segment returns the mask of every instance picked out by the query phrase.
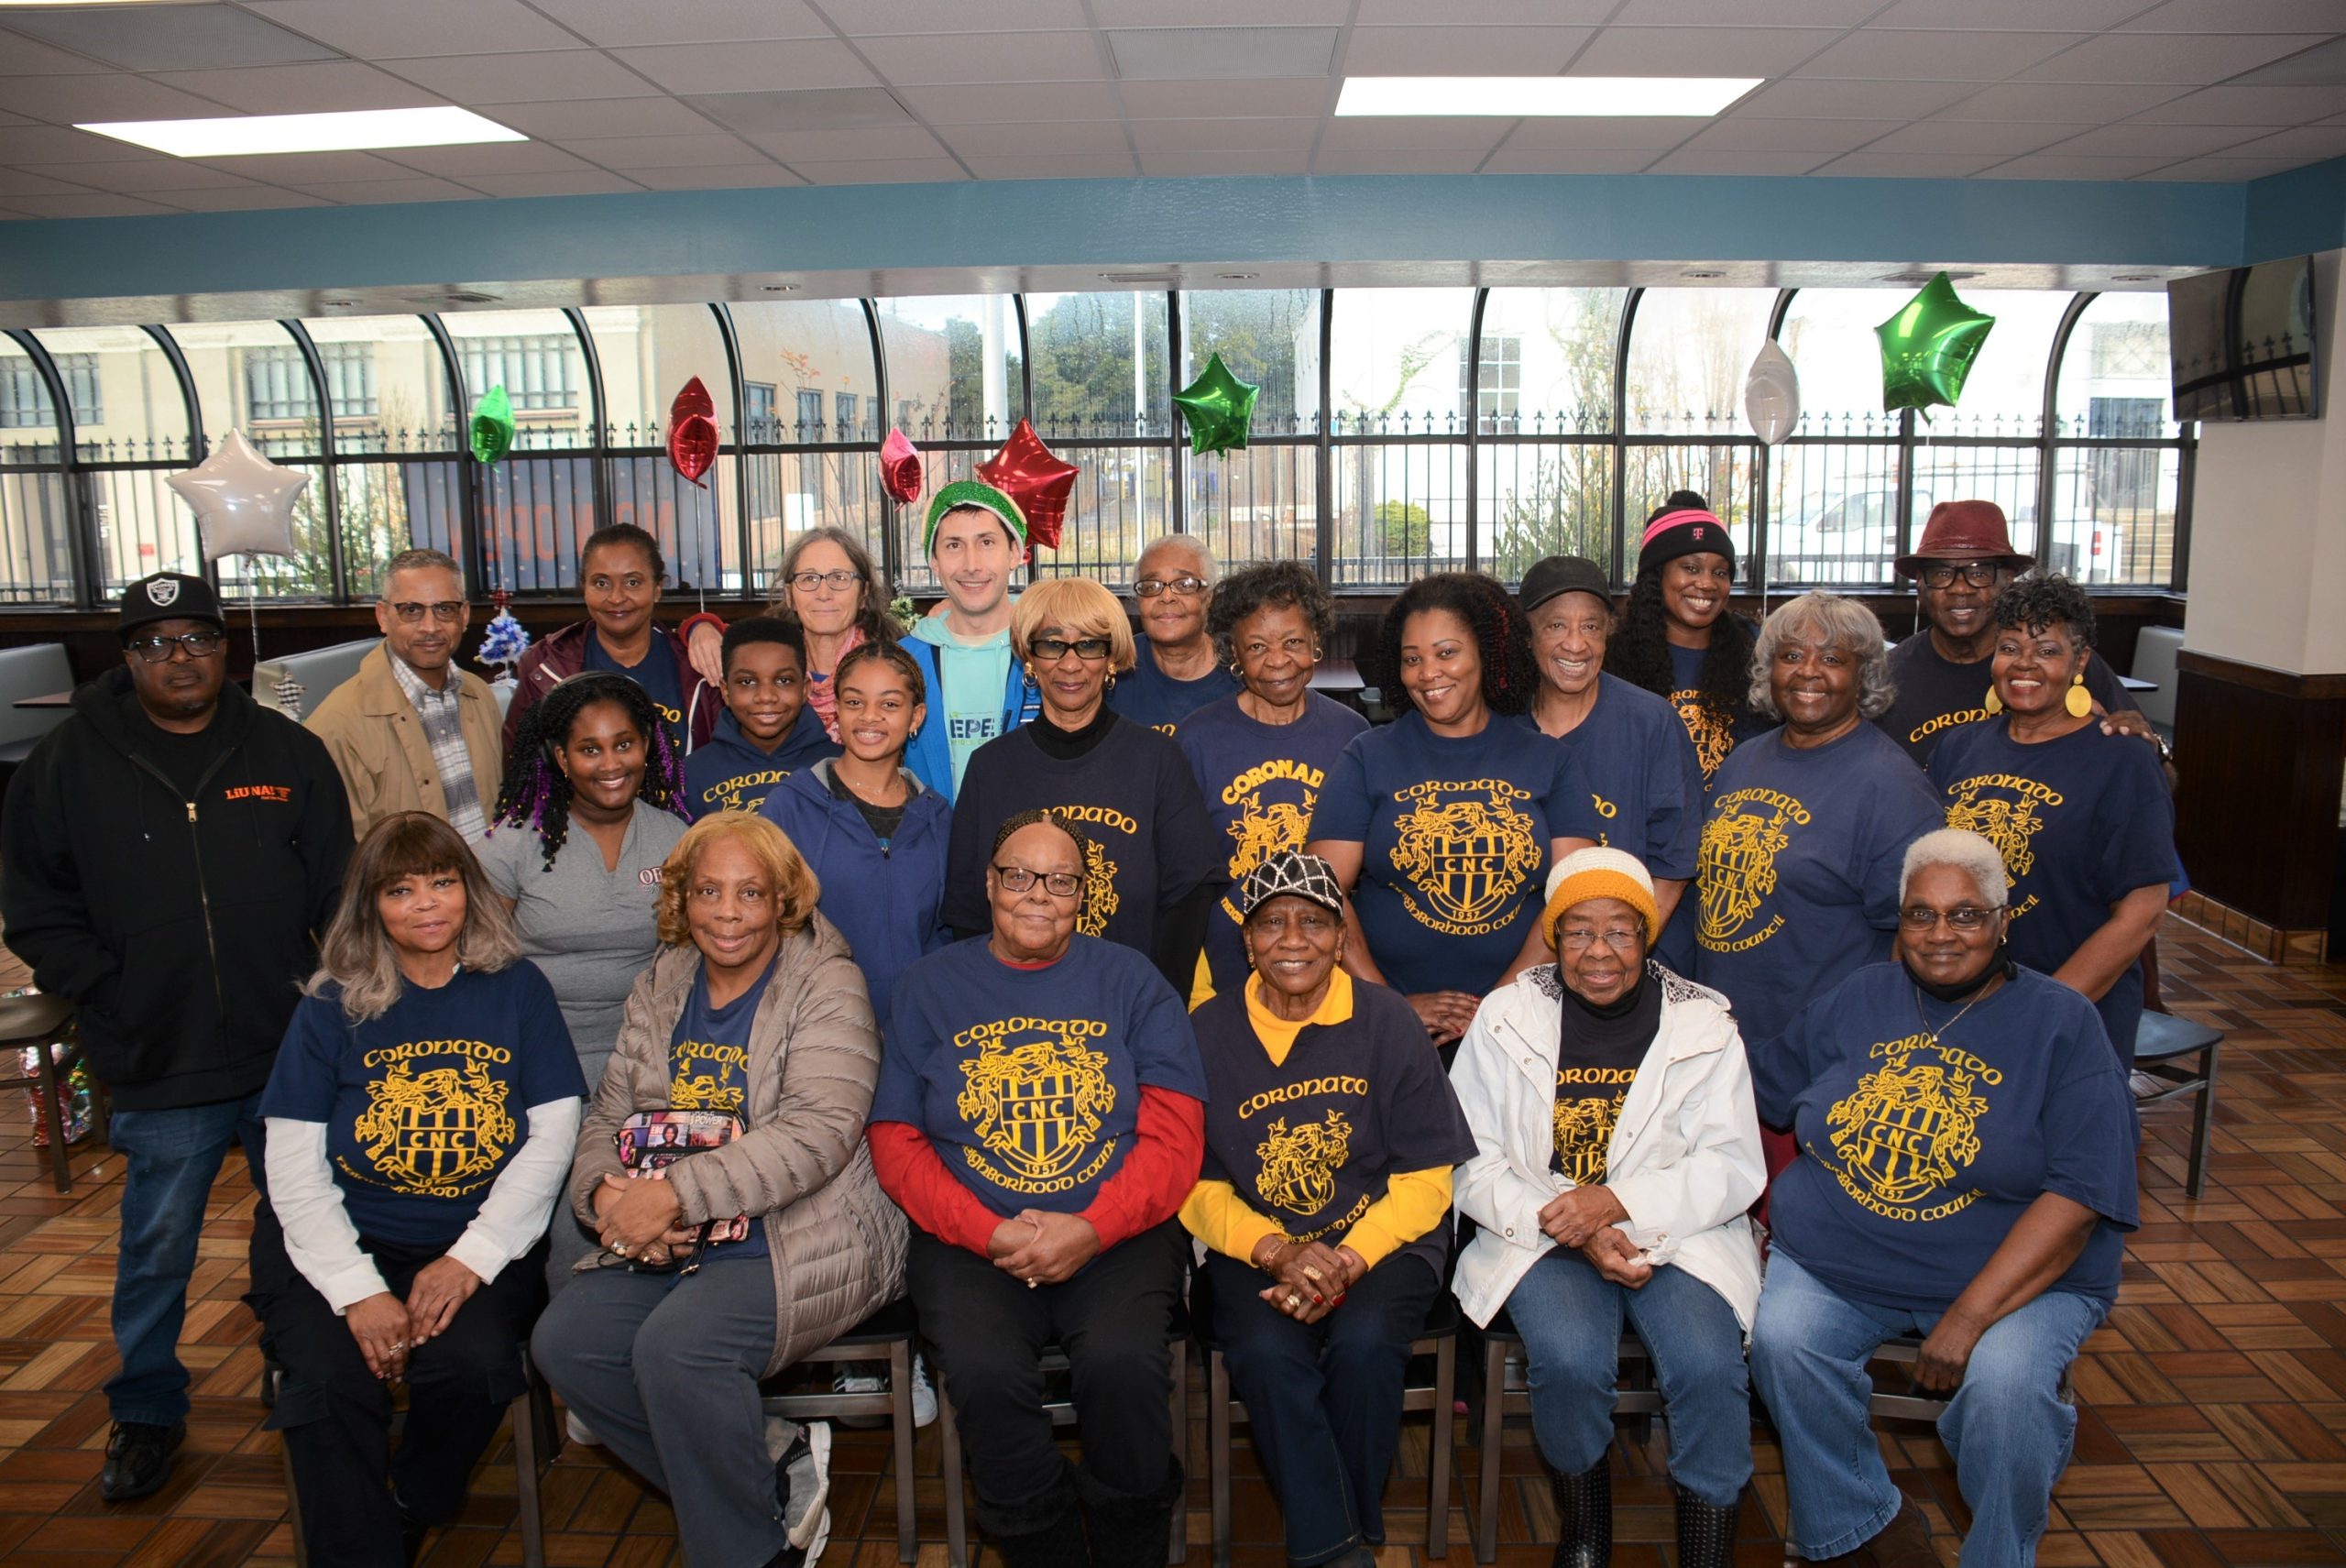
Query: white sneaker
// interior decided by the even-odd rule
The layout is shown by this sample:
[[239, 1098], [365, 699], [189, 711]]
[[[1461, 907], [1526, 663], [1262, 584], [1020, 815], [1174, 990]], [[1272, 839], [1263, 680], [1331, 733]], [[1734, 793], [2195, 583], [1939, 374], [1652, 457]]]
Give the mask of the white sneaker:
[[601, 1441], [574, 1410], [565, 1411], [565, 1434], [570, 1442], [586, 1447], [602, 1447]]
[[832, 1433], [827, 1422], [797, 1423], [773, 1417], [767, 1421], [768, 1449], [774, 1458], [778, 1488], [790, 1545], [810, 1559], [819, 1554], [829, 1535], [830, 1522], [828, 1503]]
[[934, 1422], [937, 1414], [937, 1400], [926, 1372], [924, 1359], [916, 1354], [912, 1363], [912, 1403], [916, 1427], [926, 1427]]
[[[887, 1382], [872, 1363], [851, 1363], [843, 1365], [834, 1376], [833, 1392], [841, 1395], [878, 1395], [887, 1390]], [[834, 1418], [840, 1426], [860, 1430], [878, 1429], [887, 1425], [885, 1417], [875, 1415], [843, 1415]]]

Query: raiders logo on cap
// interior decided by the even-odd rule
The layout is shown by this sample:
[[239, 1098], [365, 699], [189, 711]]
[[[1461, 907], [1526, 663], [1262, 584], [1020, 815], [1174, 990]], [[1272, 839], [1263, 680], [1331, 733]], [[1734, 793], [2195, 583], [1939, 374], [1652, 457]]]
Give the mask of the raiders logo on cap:
[[159, 608], [166, 608], [174, 604], [180, 596], [181, 585], [175, 577], [160, 576], [148, 581], [145, 586], [145, 591], [151, 603]]

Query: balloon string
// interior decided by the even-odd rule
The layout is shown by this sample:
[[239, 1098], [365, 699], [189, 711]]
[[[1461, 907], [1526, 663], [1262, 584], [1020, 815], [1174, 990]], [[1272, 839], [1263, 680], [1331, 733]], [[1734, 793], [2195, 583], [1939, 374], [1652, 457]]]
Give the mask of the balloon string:
[[250, 622], [255, 674], [260, 660], [260, 645], [258, 622], [258, 585], [256, 581], [252, 594], [248, 600], [248, 611]]
[[696, 575], [699, 581], [699, 608], [701, 614], [707, 614], [707, 580], [714, 542], [708, 538], [703, 512], [701, 488], [697, 480], [694, 482], [695, 532], [704, 551], [699, 571]]

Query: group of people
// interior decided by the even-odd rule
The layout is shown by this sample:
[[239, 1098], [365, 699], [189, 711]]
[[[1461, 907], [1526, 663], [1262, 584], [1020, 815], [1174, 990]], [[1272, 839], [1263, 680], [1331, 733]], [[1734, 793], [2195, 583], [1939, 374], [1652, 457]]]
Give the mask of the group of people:
[[[1311, 686], [1337, 628], [1326, 587], [1292, 562], [1231, 572], [1178, 534], [1143, 552], [1129, 606], [1090, 578], [1016, 583], [1027, 526], [1009, 496], [969, 481], [935, 496], [924, 538], [943, 603], [905, 630], [859, 541], [822, 528], [792, 542], [768, 614], [660, 625], [658, 546], [628, 526], [592, 535], [579, 563], [588, 618], [531, 649], [499, 730], [495, 692], [455, 663], [468, 613], [455, 562], [416, 550], [387, 565], [377, 651], [300, 727], [225, 682], [225, 622], [202, 579], [159, 574], [124, 590], [124, 665], [93, 681], [14, 780], [0, 821], [0, 916], [41, 987], [71, 997], [126, 1163], [105, 1497], [161, 1487], [190, 1408], [175, 1345], [209, 1184], [236, 1141], [263, 1190], [250, 1279], [313, 1561], [398, 1564], [460, 1508], [467, 1475], [534, 1365], [588, 1437], [672, 1497], [687, 1562], [797, 1565], [827, 1538], [828, 1429], [764, 1417], [759, 1382], [907, 1295], [964, 1433], [981, 1522], [1014, 1568], [1161, 1564], [1184, 1485], [1167, 1397], [1178, 1306], [1225, 1352], [1298, 1565], [1364, 1563], [1377, 1546], [1410, 1346], [1445, 1289], [1475, 1324], [1518, 1333], [1571, 1568], [1608, 1561], [1610, 1413], [1624, 1323], [1647, 1344], [1668, 1413], [1681, 1563], [1730, 1562], [1757, 1391], [1783, 1444], [1792, 1548], [1810, 1560], [1937, 1561], [1867, 1434], [1868, 1358], [1885, 1338], [1913, 1333], [1971, 1514], [1969, 1568], [2031, 1562], [2073, 1429], [2063, 1370], [2110, 1307], [2135, 1207], [2130, 1063], [2150, 933], [2179, 875], [2158, 742], [2095, 658], [2091, 600], [2016, 552], [1990, 502], [1941, 505], [1909, 557], [1924, 625], [1894, 650], [1862, 604], [1815, 591], [1749, 625], [1729, 611], [1733, 544], [1699, 496], [1674, 494], [1647, 523], [1624, 618], [1595, 563], [1543, 559], [1513, 592], [1484, 574], [1431, 574], [1394, 596], [1377, 649], [1399, 718], [1377, 728]], [[1046, 1350], [1066, 1355], [1083, 1443], [1070, 1462], [1044, 1407]], [[407, 1385], [407, 1438], [389, 1440], [394, 1382]]]

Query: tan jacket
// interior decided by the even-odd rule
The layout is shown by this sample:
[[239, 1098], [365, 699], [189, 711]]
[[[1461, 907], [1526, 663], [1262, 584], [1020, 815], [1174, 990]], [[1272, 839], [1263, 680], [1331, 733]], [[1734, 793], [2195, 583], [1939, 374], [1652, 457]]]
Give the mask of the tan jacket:
[[[379, 644], [366, 654], [354, 676], [323, 697], [305, 724], [325, 744], [347, 789], [356, 836], [362, 839], [376, 823], [402, 811], [424, 811], [446, 820], [447, 811], [438, 770], [422, 721], [392, 672], [387, 650]], [[501, 718], [493, 692], [481, 678], [451, 665], [460, 683], [459, 716], [484, 819], [493, 811], [502, 775]]]
[[[762, 1216], [773, 1270], [778, 1321], [769, 1375], [828, 1343], [902, 1293], [907, 1241], [906, 1220], [879, 1187], [863, 1136], [881, 1061], [880, 1042], [863, 981], [836, 927], [817, 913], [805, 931], [786, 938], [751, 1029], [746, 1133], [729, 1145], [679, 1160], [666, 1173], [687, 1224], [742, 1213]], [[669, 1044], [701, 964], [696, 948], [663, 948], [630, 993], [616, 1047], [585, 1114], [569, 1186], [575, 1213], [593, 1231], [592, 1196], [606, 1174], [620, 1171], [613, 1136], [628, 1114], [670, 1106]], [[590, 1254], [577, 1267], [597, 1267], [601, 1254]]]

